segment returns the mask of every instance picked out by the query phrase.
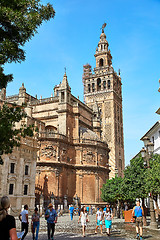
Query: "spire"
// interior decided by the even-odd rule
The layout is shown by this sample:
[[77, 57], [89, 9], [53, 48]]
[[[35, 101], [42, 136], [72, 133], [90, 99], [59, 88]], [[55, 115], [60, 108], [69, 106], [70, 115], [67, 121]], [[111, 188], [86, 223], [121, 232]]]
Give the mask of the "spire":
[[108, 51], [108, 47], [109, 45], [107, 40], [106, 39], [106, 35], [103, 31], [100, 36], [100, 40], [98, 44], [98, 51], [100, 52], [104, 51]]
[[106, 27], [106, 23], [105, 22], [102, 26], [102, 32], [100, 36], [100, 40], [98, 44], [98, 48], [96, 48], [96, 52], [94, 56], [96, 57], [96, 68], [101, 67], [111, 66], [112, 62], [112, 57], [109, 49], [108, 48], [109, 45], [107, 40], [106, 39], [106, 34], [104, 32], [104, 28]]
[[65, 67], [65, 71], [62, 82], [60, 86], [62, 86], [60, 87], [68, 90], [71, 91], [71, 89], [68, 83], [66, 72], [66, 68]]

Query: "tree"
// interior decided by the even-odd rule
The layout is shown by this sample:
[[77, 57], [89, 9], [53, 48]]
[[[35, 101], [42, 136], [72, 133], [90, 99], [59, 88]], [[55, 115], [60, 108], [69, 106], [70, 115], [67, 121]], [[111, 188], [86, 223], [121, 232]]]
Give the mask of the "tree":
[[118, 216], [120, 213], [120, 202], [124, 200], [123, 198], [124, 196], [122, 190], [122, 185], [123, 179], [120, 177], [115, 176], [115, 178], [110, 179], [106, 181], [106, 184], [103, 184], [101, 191], [102, 192], [101, 197], [103, 201], [108, 202], [112, 204], [114, 208], [114, 215], [115, 213], [115, 209], [117, 202], [118, 204]]
[[145, 206], [144, 201], [147, 196], [147, 193], [145, 185], [146, 183], [146, 177], [145, 177], [147, 169], [144, 166], [144, 161], [141, 155], [138, 156], [130, 161], [130, 165], [126, 167], [125, 171], [124, 169], [124, 174], [123, 191], [127, 197], [129, 201], [133, 201], [132, 202], [136, 200], [136, 198], [142, 199], [142, 205], [144, 209], [144, 220], [143, 218], [144, 225], [147, 225], [146, 218], [146, 210]]
[[158, 196], [159, 194], [160, 196], [160, 155], [156, 154], [154, 155], [153, 155], [149, 162], [149, 167], [147, 168], [146, 177], [146, 182], [145, 186], [146, 190], [147, 193], [151, 193], [151, 196], [155, 201], [157, 209], [159, 210], [158, 203], [157, 204]]
[[20, 146], [20, 138], [23, 137], [28, 136], [32, 137], [33, 135], [33, 125], [31, 125], [27, 127], [19, 128], [19, 129], [15, 127], [15, 123], [16, 124], [21, 121], [21, 119], [26, 117], [26, 115], [24, 111], [19, 107], [14, 106], [10, 107], [6, 105], [3, 105], [3, 107], [1, 111], [0, 112], [0, 164], [3, 164], [3, 161], [1, 155], [6, 154], [12, 153], [13, 147], [18, 146]]
[[21, 62], [25, 60], [25, 52], [23, 48], [26, 42], [30, 40], [37, 32], [38, 27], [42, 24], [43, 21], [47, 21], [54, 17], [55, 12], [51, 4], [48, 3], [46, 6], [40, 4], [40, 0], [1, 0], [0, 5], [0, 64], [0, 89], [6, 88], [8, 82], [12, 81], [13, 78], [12, 74], [6, 75], [4, 73], [4, 69], [3, 65], [7, 63], [17, 62]]
[[[43, 21], [47, 21], [54, 17], [55, 12], [51, 4], [48, 3], [46, 6], [40, 4], [40, 0], [1, 0], [0, 3], [0, 89], [5, 88], [9, 82], [13, 80], [12, 74], [5, 75], [4, 70], [4, 65], [7, 63], [17, 62], [20, 63], [25, 60], [25, 52], [23, 48], [26, 42], [30, 40], [37, 32], [38, 27], [42, 24]], [[26, 115], [22, 109], [17, 107], [13, 107], [9, 108], [8, 106], [4, 105], [2, 110], [0, 112], [0, 163], [3, 163], [1, 155], [11, 153], [14, 146], [19, 146], [20, 136], [33, 135], [32, 126], [26, 128], [20, 129], [14, 129], [15, 123], [19, 122]]]
[[136, 198], [144, 198], [148, 195], [147, 194], [145, 186], [145, 178], [146, 170], [144, 167], [144, 161], [142, 157], [140, 156], [138, 156], [130, 161], [130, 165], [128, 165], [124, 171], [124, 175], [123, 190], [126, 194], [127, 197], [128, 195], [128, 200], [135, 201]]
[[123, 179], [120, 177], [115, 176], [115, 178], [110, 179], [106, 181], [106, 184], [103, 184], [101, 191], [102, 192], [101, 197], [103, 200], [104, 201], [109, 202], [113, 204], [117, 202], [117, 200], [121, 200], [123, 198], [121, 188], [121, 186]]

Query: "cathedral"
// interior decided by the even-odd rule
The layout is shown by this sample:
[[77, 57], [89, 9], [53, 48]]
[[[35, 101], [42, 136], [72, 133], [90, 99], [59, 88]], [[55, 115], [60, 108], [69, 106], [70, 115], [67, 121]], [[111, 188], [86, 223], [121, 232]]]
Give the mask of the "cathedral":
[[[96, 66], [93, 73], [91, 66], [87, 64], [83, 66], [84, 103], [72, 95], [66, 72], [64, 74], [62, 82], [54, 87], [54, 95], [48, 98], [42, 99], [38, 99], [27, 93], [23, 83], [20, 88], [18, 95], [7, 97], [3, 96], [3, 100], [9, 103], [14, 103], [24, 106], [29, 119], [34, 120], [35, 126], [38, 126], [39, 131], [37, 139], [38, 148], [37, 149], [37, 157], [35, 183], [35, 187], [36, 203], [38, 204], [42, 195], [46, 206], [52, 197], [57, 204], [62, 204], [66, 198], [69, 205], [75, 198], [82, 204], [93, 204], [102, 202], [101, 195], [101, 188], [107, 179], [114, 177], [116, 175], [123, 176], [124, 164], [123, 124], [122, 104], [121, 79], [120, 75], [115, 72], [112, 65], [112, 57], [103, 27], [102, 32], [100, 36], [100, 40], [94, 56], [96, 61]], [[0, 96], [2, 99], [2, 90]]]

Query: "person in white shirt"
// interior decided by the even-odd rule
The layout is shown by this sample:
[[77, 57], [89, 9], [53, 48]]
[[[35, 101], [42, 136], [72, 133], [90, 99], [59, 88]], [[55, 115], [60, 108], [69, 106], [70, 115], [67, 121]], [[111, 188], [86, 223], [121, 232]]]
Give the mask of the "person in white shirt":
[[112, 224], [113, 215], [109, 207], [107, 207], [105, 213], [104, 211], [104, 216], [105, 222], [106, 230], [108, 237], [110, 234], [110, 232]]
[[78, 222], [78, 224], [81, 218], [82, 231], [83, 235], [83, 237], [85, 237], [85, 231], [87, 223], [88, 221], [89, 223], [89, 220], [87, 212], [85, 207], [83, 206], [81, 210], [81, 211]]
[[28, 217], [28, 205], [25, 205], [24, 208], [24, 210], [20, 213], [19, 218], [22, 223], [21, 227], [21, 231], [25, 231], [24, 236], [23, 234], [22, 240], [24, 239], [28, 232], [28, 224], [29, 226]]
[[102, 224], [103, 216], [103, 212], [101, 207], [97, 212], [96, 215], [96, 222], [97, 224], [95, 232], [97, 235], [97, 230], [99, 227], [100, 225], [101, 233], [102, 234], [103, 234], [102, 230], [102, 226], [103, 222]]

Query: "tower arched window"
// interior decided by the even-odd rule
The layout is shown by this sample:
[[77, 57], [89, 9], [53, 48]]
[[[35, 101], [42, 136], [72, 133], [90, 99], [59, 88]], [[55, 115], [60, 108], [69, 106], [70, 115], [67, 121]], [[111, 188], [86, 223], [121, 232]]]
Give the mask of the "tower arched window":
[[106, 81], [103, 81], [103, 89], [106, 89]]
[[103, 59], [101, 58], [99, 62], [99, 67], [102, 67], [103, 65]]
[[95, 85], [96, 84], [92, 83], [92, 90], [94, 93], [95, 89]]
[[109, 79], [108, 81], [108, 88], [109, 90], [111, 86], [110, 81]]
[[90, 84], [88, 84], [88, 92], [90, 92], [91, 91], [90, 86]]
[[101, 89], [101, 79], [99, 77], [97, 80], [97, 91], [100, 91]]
[[64, 102], [64, 92], [61, 92], [61, 102]]

